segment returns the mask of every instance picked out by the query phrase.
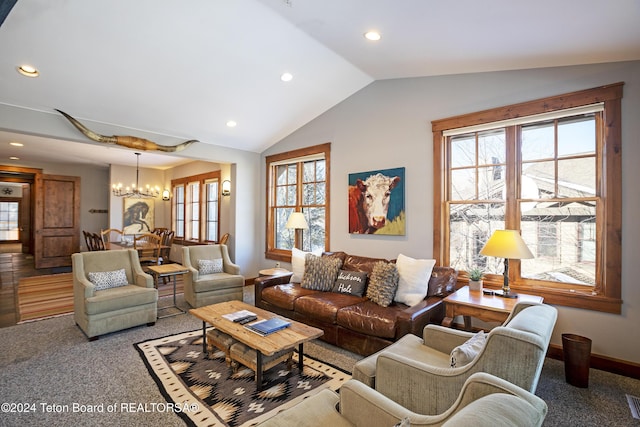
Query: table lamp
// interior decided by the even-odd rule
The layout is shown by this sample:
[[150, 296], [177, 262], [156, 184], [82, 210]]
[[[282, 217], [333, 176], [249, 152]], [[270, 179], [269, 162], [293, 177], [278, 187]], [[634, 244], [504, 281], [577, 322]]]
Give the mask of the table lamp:
[[294, 246], [298, 249], [302, 250], [303, 230], [309, 228], [306, 220], [302, 212], [293, 212], [289, 217], [285, 226], [285, 228], [290, 229], [295, 229], [295, 242]]
[[534, 257], [517, 230], [496, 230], [481, 250], [479, 254], [483, 255], [504, 258], [504, 271], [503, 275], [504, 279], [503, 283], [502, 294], [496, 292], [496, 295], [508, 298], [517, 298], [517, 294], [510, 293], [508, 273], [508, 263], [509, 259], [530, 259]]

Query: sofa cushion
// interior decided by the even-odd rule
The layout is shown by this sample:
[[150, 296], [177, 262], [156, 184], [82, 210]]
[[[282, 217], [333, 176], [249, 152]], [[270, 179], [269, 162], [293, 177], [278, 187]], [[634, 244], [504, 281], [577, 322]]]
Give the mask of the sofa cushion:
[[383, 261], [379, 261], [374, 265], [367, 291], [367, 297], [381, 306], [386, 307], [392, 303], [398, 284], [398, 272], [395, 264]]
[[301, 284], [302, 287], [308, 289], [324, 291], [331, 291], [341, 266], [342, 266], [342, 260], [335, 257], [321, 257], [310, 254], [305, 255], [305, 270]]
[[198, 260], [198, 266], [199, 274], [204, 275], [216, 273], [223, 273], [223, 261], [220, 257], [219, 259], [210, 260], [206, 259], [202, 259]]
[[270, 286], [263, 289], [261, 295], [261, 299], [266, 302], [273, 305], [290, 311], [294, 310], [295, 300], [302, 296], [318, 293], [318, 291], [303, 288], [298, 284], [290, 283], [280, 285]]
[[360, 272], [341, 270], [340, 271], [332, 289], [333, 292], [349, 294], [361, 297], [363, 296], [366, 287], [367, 279], [367, 272]]
[[315, 255], [320, 256], [322, 252], [319, 250], [311, 252], [305, 252], [296, 248], [292, 248], [292, 254], [291, 258], [292, 270], [293, 274], [291, 278], [291, 283], [300, 283], [304, 274], [305, 270], [305, 258], [307, 253], [311, 253]]
[[399, 277], [398, 287], [394, 299], [395, 301], [404, 303], [409, 306], [413, 306], [417, 304], [427, 296], [429, 280], [435, 263], [435, 259], [416, 259], [400, 254], [396, 261]]
[[124, 286], [129, 285], [126, 274], [125, 269], [119, 269], [119, 270], [99, 272], [89, 272], [88, 277], [89, 281], [94, 285], [96, 291], [112, 288]]
[[317, 292], [314, 294], [299, 297], [295, 300], [294, 309], [297, 314], [303, 315], [309, 318], [332, 324], [336, 323], [336, 317], [339, 309], [363, 302], [364, 298], [346, 294], [342, 294], [330, 292]]
[[397, 306], [383, 307], [372, 301], [363, 301], [363, 302], [339, 309], [337, 314], [336, 323], [340, 326], [360, 333], [389, 339], [393, 339], [396, 334], [397, 313], [407, 307], [405, 306]]

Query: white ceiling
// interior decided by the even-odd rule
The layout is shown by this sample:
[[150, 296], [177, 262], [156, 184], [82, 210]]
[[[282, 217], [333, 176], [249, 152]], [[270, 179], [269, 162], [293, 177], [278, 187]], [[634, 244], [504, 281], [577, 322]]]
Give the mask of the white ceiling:
[[[130, 136], [142, 131], [159, 135], [155, 140], [196, 139], [204, 143], [260, 152], [375, 80], [384, 79], [544, 67], [640, 59], [640, 0], [540, 0], [533, 2], [458, 0], [454, 1], [398, 0], [121, 0], [98, 1], [72, 0], [19, 0], [0, 28], [0, 103], [54, 114], [57, 107], [80, 120], [113, 124], [130, 129]], [[135, 155], [126, 156], [127, 150], [0, 132], [0, 162], [7, 164], [9, 155], [17, 155], [26, 161], [56, 161], [107, 164], [135, 164]], [[148, 153], [141, 157], [141, 166], [168, 167], [180, 160], [172, 156]], [[39, 78], [22, 77], [15, 68], [24, 62], [40, 69]], [[363, 38], [363, 33], [370, 29], [379, 29], [383, 38], [375, 44]], [[278, 78], [286, 70], [294, 75], [292, 82], [284, 83]], [[26, 146], [18, 150], [7, 143], [18, 139]], [[234, 129], [225, 125], [229, 119], [239, 123]]]

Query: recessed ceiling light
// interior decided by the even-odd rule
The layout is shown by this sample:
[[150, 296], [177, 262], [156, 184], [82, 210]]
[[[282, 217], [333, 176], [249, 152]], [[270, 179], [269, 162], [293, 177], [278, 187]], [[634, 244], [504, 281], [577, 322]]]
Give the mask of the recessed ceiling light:
[[17, 71], [21, 74], [28, 77], [38, 77], [39, 75], [39, 71], [34, 67], [25, 64], [18, 67], [17, 66]]
[[20, 158], [15, 156], [12, 156], [8, 158], [11, 160], [20, 160]]
[[18, 147], [20, 147], [24, 146], [23, 143], [17, 142], [10, 142], [10, 145]]
[[364, 36], [367, 39], [371, 41], [377, 41], [381, 39], [381, 34], [378, 32], [373, 30], [365, 33]]
[[280, 77], [283, 82], [288, 82], [292, 80], [293, 79], [293, 75], [290, 73], [286, 72], [282, 74], [281, 77]]
[[231, 120], [230, 120], [226, 122], [227, 127], [228, 127], [232, 128], [237, 126], [237, 123], [235, 121]]

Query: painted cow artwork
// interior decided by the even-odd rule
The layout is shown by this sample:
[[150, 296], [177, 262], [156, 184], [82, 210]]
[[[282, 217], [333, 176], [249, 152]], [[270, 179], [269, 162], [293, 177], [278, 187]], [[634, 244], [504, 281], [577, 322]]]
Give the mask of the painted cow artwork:
[[387, 216], [392, 190], [398, 185], [401, 180], [400, 176], [387, 176], [380, 173], [369, 175], [365, 180], [359, 178], [355, 180], [355, 185], [349, 185], [349, 232], [357, 234], [372, 234], [386, 225], [388, 220]]

